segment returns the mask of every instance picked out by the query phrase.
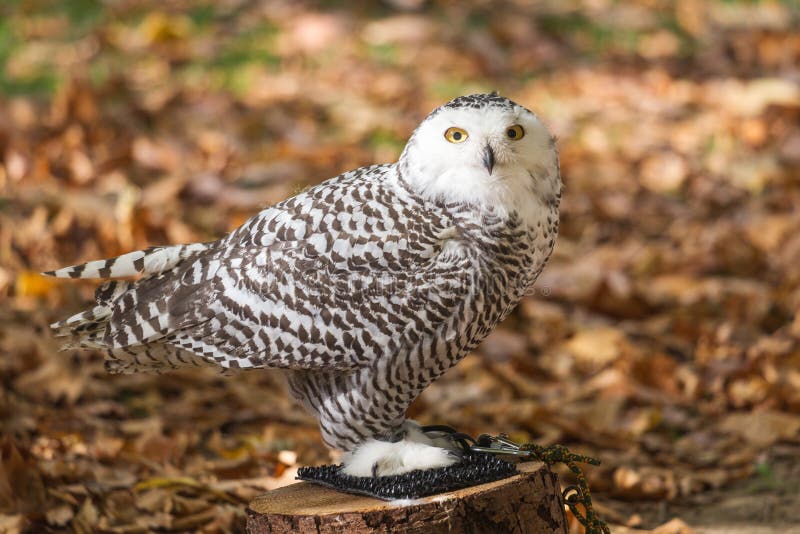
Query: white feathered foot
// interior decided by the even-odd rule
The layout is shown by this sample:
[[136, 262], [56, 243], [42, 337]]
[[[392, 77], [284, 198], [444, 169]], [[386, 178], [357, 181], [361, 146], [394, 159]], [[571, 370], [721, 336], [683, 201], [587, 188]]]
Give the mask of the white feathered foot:
[[445, 437], [432, 437], [423, 432], [419, 424], [409, 420], [404, 422], [400, 434], [402, 438], [395, 442], [371, 439], [362, 443], [354, 450], [346, 454], [342, 471], [349, 476], [368, 477], [398, 475], [417, 470], [432, 469], [450, 466], [458, 462], [463, 454], [462, 448], [452, 440]]

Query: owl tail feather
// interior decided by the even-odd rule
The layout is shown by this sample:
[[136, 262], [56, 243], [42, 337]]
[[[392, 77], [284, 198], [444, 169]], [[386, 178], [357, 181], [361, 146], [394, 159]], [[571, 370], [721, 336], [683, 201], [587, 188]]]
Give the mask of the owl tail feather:
[[[97, 335], [94, 341], [100, 341], [106, 322], [111, 315], [113, 302], [132, 286], [132, 282], [113, 280], [104, 283], [95, 290], [95, 306], [89, 309], [74, 315], [64, 320], [53, 323], [50, 326], [56, 337], [72, 336], [78, 338], [91, 338]], [[78, 343], [65, 345], [62, 350], [76, 346], [84, 346]], [[91, 348], [97, 348], [96, 344], [92, 343]]]
[[107, 349], [105, 364], [106, 371], [112, 374], [153, 373], [157, 374], [166, 371], [187, 367], [212, 367], [224, 374], [229, 374], [230, 370], [222, 368], [211, 361], [189, 352], [159, 343], [155, 343], [145, 346], [131, 347], [120, 349]]
[[182, 260], [208, 248], [208, 243], [187, 244], [162, 247], [154, 247], [125, 254], [109, 259], [93, 261], [56, 270], [41, 273], [44, 275], [61, 278], [86, 279], [130, 277], [139, 274], [157, 274], [173, 267]]
[[[106, 368], [112, 373], [155, 372], [192, 365], [219, 366], [216, 362], [175, 346], [172, 338], [164, 337], [160, 321], [164, 319], [162, 309], [146, 307], [136, 310], [135, 335], [122, 336], [129, 341], [122, 345], [108, 335], [114, 315], [132, 309], [137, 301], [136, 289], [144, 280], [137, 281], [108, 280], [95, 290], [95, 304], [90, 308], [50, 325], [56, 337], [66, 338], [61, 350], [80, 348], [100, 349], [106, 351]], [[210, 248], [213, 243], [194, 244], [152, 248], [133, 252], [115, 258], [90, 262], [42, 274], [64, 278], [118, 278], [140, 274], [148, 279], [175, 267], [182, 261]], [[121, 334], [130, 334], [130, 329]]]

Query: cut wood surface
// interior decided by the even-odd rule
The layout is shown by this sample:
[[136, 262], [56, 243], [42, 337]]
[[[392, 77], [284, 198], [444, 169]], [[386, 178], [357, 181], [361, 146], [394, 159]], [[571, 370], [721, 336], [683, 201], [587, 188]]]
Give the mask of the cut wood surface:
[[304, 482], [298, 483], [265, 493], [252, 501], [247, 511], [247, 531], [252, 534], [316, 533], [321, 534], [380, 533], [442, 533], [449, 532], [482, 534], [501, 533], [527, 534], [536, 533], [567, 532], [567, 524], [557, 478], [543, 463], [528, 462], [519, 465], [520, 474], [506, 479], [416, 500], [386, 501], [368, 497], [352, 495]]

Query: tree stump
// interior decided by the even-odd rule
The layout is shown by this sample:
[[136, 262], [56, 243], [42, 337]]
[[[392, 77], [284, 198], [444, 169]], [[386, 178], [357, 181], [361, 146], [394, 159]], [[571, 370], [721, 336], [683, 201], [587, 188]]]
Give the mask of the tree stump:
[[526, 534], [538, 533], [567, 532], [567, 521], [556, 475], [539, 462], [519, 463], [519, 475], [497, 481], [416, 500], [388, 502], [373, 498], [346, 494], [313, 484], [302, 482], [271, 491], [253, 499], [247, 511], [247, 531], [252, 534], [312, 533], [316, 534], [399, 533], [430, 534], [451, 532], [480, 534], [503, 533]]

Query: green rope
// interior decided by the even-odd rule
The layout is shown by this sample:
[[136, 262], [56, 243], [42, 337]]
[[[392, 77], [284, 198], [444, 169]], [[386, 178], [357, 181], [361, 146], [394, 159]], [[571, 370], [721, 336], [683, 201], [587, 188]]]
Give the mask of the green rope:
[[[576, 518], [584, 526], [586, 534], [610, 534], [610, 530], [606, 522], [599, 518], [593, 507], [590, 490], [582, 470], [578, 467], [577, 463], [586, 463], [594, 466], [601, 464], [598, 459], [573, 453], [562, 445], [542, 446], [532, 443], [520, 445], [520, 450], [530, 451], [533, 456], [544, 463], [549, 467], [557, 463], [563, 463], [574, 474], [577, 480], [577, 486], [570, 486], [565, 489], [562, 495], [565, 503]], [[577, 505], [582, 505], [585, 513], [580, 512]]]

